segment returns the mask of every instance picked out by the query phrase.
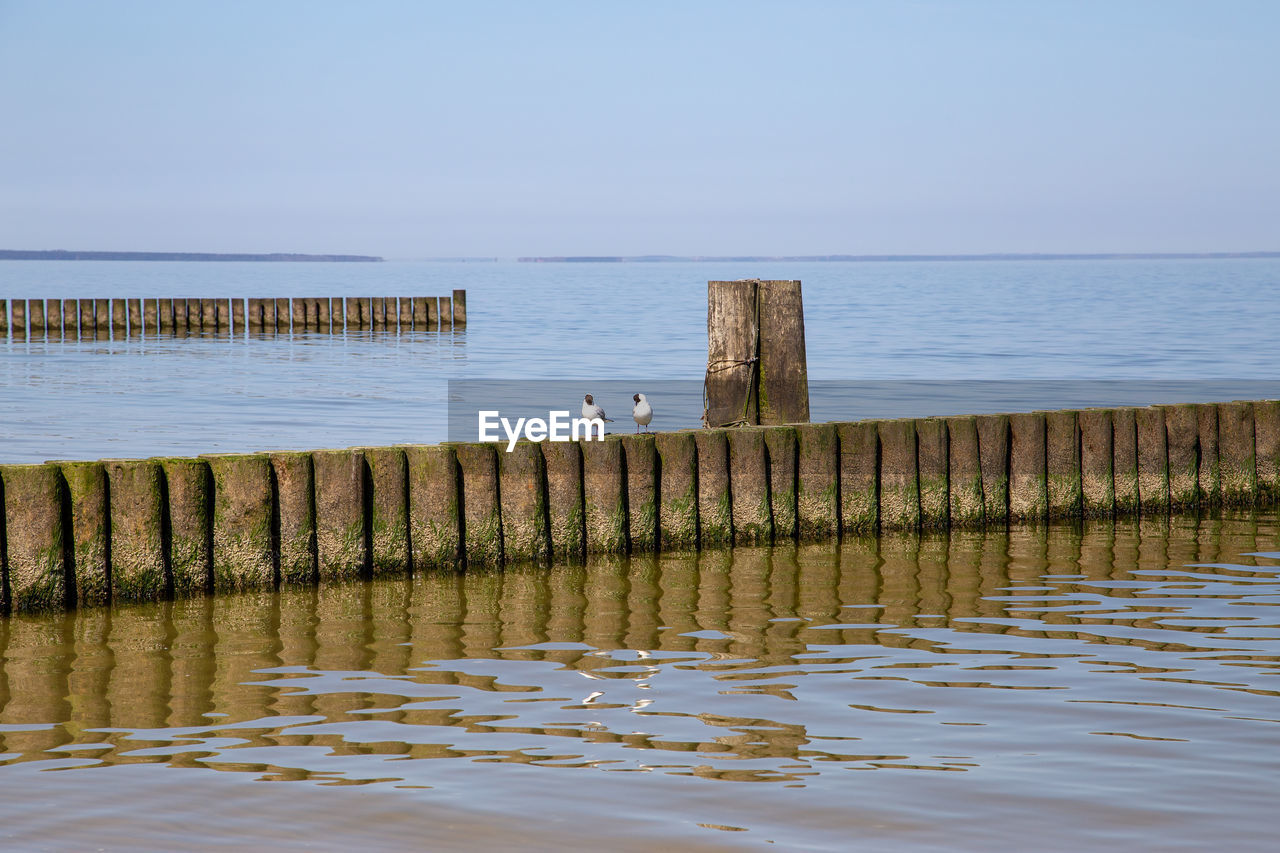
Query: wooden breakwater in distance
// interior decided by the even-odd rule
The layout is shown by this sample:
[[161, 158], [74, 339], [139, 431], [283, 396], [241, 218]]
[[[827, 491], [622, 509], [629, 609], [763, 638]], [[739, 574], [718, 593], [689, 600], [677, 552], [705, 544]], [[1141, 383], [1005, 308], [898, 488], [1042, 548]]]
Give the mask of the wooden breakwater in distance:
[[195, 298], [69, 299], [0, 299], [0, 338], [56, 337], [106, 339], [145, 335], [185, 335], [205, 333], [258, 333], [299, 332], [340, 333], [350, 330], [404, 331], [449, 330], [467, 325], [466, 291], [460, 289], [441, 297], [352, 297], [199, 299]]
[[992, 526], [1090, 517], [1149, 516], [1227, 506], [1280, 506], [1280, 400], [714, 429], [621, 436], [581, 443], [523, 443], [507, 454], [502, 445], [469, 443], [0, 466], [0, 562], [4, 611], [19, 612], [429, 570], [580, 559], [586, 554], [682, 550], [906, 531]]

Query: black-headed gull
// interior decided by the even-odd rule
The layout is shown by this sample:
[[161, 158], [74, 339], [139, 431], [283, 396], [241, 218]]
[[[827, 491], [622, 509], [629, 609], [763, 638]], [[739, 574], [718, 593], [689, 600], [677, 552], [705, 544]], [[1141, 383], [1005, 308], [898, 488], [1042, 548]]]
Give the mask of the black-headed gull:
[[582, 417], [589, 420], [598, 418], [606, 422], [613, 422], [613, 420], [608, 418], [602, 408], [594, 403], [593, 398], [591, 394], [585, 394], [584, 401], [581, 410]]
[[653, 412], [652, 408], [644, 394], [637, 393], [632, 397], [635, 404], [633, 408], [633, 418], [637, 425], [637, 433], [641, 432], [639, 427], [644, 426], [647, 433], [647, 428], [651, 421], [653, 416]]

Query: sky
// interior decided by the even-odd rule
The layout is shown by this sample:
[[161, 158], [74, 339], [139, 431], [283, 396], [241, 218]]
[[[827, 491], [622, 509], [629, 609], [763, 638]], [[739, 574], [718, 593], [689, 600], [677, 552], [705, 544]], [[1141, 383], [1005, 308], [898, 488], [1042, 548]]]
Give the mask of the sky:
[[1178, 252], [1280, 250], [1280, 64], [1275, 51], [1280, 5], [1272, 0], [777, 0], [646, 0], [455, 0], [180, 2], [162, 0], [0, 0], [0, 248], [164, 251], [358, 253], [394, 258], [548, 255], [758, 255], [1031, 252]]

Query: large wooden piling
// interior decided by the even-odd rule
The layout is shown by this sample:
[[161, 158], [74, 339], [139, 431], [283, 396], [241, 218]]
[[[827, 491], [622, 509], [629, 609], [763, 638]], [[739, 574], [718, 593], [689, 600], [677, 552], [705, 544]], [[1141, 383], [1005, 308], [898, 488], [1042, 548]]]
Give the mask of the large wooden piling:
[[213, 299], [214, 312], [213, 315], [214, 329], [219, 332], [228, 331], [232, 328], [231, 309], [231, 300], [227, 299]]
[[204, 306], [201, 299], [197, 298], [190, 298], [186, 299], [187, 307], [188, 331], [193, 332], [202, 332], [206, 329], [204, 310]]
[[764, 430], [748, 427], [730, 430], [728, 434], [729, 466], [733, 537], [734, 544], [769, 544], [773, 538], [769, 474]]
[[1010, 519], [1021, 521], [1040, 521], [1046, 518], [1048, 507], [1046, 452], [1046, 426], [1043, 412], [1010, 415], [1009, 508]]
[[581, 559], [585, 553], [585, 535], [581, 451], [578, 442], [545, 442], [542, 447], [547, 488], [548, 527], [552, 554], [556, 559]]
[[1137, 430], [1136, 421], [1136, 409], [1129, 407], [1112, 409], [1113, 437], [1113, 475], [1116, 512], [1122, 514], [1137, 512], [1141, 504], [1139, 488]]
[[334, 297], [330, 302], [330, 324], [331, 330], [335, 333], [346, 331], [348, 319], [344, 306], [350, 301], [340, 297]]
[[172, 330], [175, 334], [184, 335], [189, 331], [189, 312], [187, 300], [179, 298], [172, 299], [173, 313], [173, 326]]
[[[242, 334], [246, 329], [247, 325], [245, 300], [240, 298], [235, 298], [230, 300], [230, 320], [232, 330], [237, 334]], [[260, 325], [260, 314], [259, 316], [259, 327]]]
[[[161, 333], [170, 334], [175, 331], [175, 318], [173, 302], [172, 298], [159, 298], [157, 302], [158, 319], [155, 330]], [[82, 335], [84, 331], [84, 314], [82, 309], [81, 322]]]
[[687, 431], [656, 434], [654, 439], [659, 468], [659, 546], [661, 550], [685, 550], [695, 548], [698, 543], [698, 459], [695, 433]]
[[266, 454], [211, 454], [200, 457], [208, 463], [213, 480], [212, 547], [213, 583], [216, 590], [272, 587], [276, 583], [272, 537], [273, 502], [270, 457]]
[[464, 444], [454, 445], [461, 474], [464, 545], [465, 558], [468, 566], [495, 566], [501, 564], [504, 552], [503, 548], [499, 490], [500, 482], [495, 447], [491, 444]]
[[412, 312], [412, 324], [415, 331], [424, 331], [427, 327], [427, 299], [424, 297], [413, 297], [411, 310]]
[[223, 300], [211, 299], [200, 299], [201, 311], [201, 322], [203, 331], [216, 331], [220, 328], [219, 319], [218, 303]]
[[309, 326], [308, 322], [306, 304], [308, 300], [304, 298], [293, 298], [291, 308], [291, 316], [292, 328], [297, 331], [303, 331]]
[[62, 322], [65, 336], [74, 337], [78, 336], [79, 314], [79, 301], [76, 299], [63, 299], [63, 309]]
[[46, 302], [46, 333], [52, 337], [61, 337], [63, 328], [62, 321], [62, 299], [48, 299]]
[[164, 597], [170, 588], [162, 533], [163, 503], [162, 470], [154, 460], [103, 460], [108, 483], [110, 530], [110, 569], [112, 598], [116, 600], [149, 600]]
[[463, 564], [459, 488], [459, 474], [455, 449], [448, 445], [405, 445], [409, 498], [409, 523], [412, 566], [414, 570], [458, 568]]
[[150, 335], [155, 335], [158, 331], [158, 306], [159, 300], [156, 298], [148, 298], [143, 300], [142, 321], [142, 329], [145, 334]]
[[1009, 515], [1009, 470], [1010, 426], [1008, 414], [975, 416], [979, 440], [980, 463], [982, 474], [984, 517], [987, 524], [1001, 524], [1007, 522]]
[[369, 555], [365, 523], [365, 484], [363, 455], [358, 449], [313, 451], [316, 523], [317, 569], [320, 581], [346, 580], [359, 577], [366, 571]]
[[113, 337], [118, 338], [125, 336], [127, 329], [127, 313], [126, 300], [122, 298], [111, 299], [111, 325]]
[[143, 327], [141, 299], [135, 298], [131, 298], [127, 300], [127, 309], [129, 333], [132, 337], [141, 334]]
[[1238, 401], [1219, 404], [1218, 409], [1219, 431], [1219, 462], [1222, 500], [1226, 505], [1235, 506], [1250, 505], [1254, 503], [1256, 491], [1256, 464], [1253, 408], [1251, 403]]
[[758, 378], [759, 424], [807, 423], [810, 417], [805, 336], [801, 284], [799, 280], [767, 280], [758, 283], [759, 363]]
[[410, 568], [407, 476], [405, 455], [402, 449], [394, 447], [363, 447], [366, 469], [366, 500], [369, 507], [368, 520], [370, 532], [370, 565], [373, 575], [400, 574]]
[[917, 462], [921, 526], [928, 528], [943, 529], [950, 525], [949, 508], [949, 439], [946, 420], [941, 418], [927, 418], [914, 421], [917, 441]]
[[763, 428], [766, 455], [767, 459], [769, 503], [774, 541], [779, 542], [797, 539], [799, 535], [797, 499], [798, 495], [798, 442], [794, 426], [771, 426]]
[[1112, 411], [1105, 409], [1088, 409], [1079, 412], [1081, 485], [1082, 489], [1082, 513], [1087, 517], [1110, 517], [1115, 510], [1115, 489], [1113, 473]]
[[333, 330], [332, 321], [332, 313], [331, 302], [329, 298], [317, 298], [315, 302], [317, 314], [316, 325], [321, 332], [329, 332]]
[[828, 538], [839, 535], [840, 504], [839, 485], [839, 446], [835, 424], [794, 424], [797, 440], [797, 513], [799, 537], [803, 540]]
[[11, 301], [11, 331], [14, 338], [26, 338], [28, 331], [26, 300], [16, 299]]
[[916, 530], [920, 524], [920, 506], [916, 427], [916, 421], [909, 419], [896, 419], [878, 422], [877, 427], [881, 458], [879, 494], [879, 516], [881, 528], [888, 530]]
[[697, 470], [699, 541], [701, 547], [719, 547], [731, 544], [733, 540], [731, 486], [729, 474], [728, 430], [716, 429], [699, 431], [694, 434], [697, 453]]
[[282, 332], [290, 332], [291, 328], [290, 317], [291, 317], [290, 306], [290, 299], [282, 297], [274, 299], [275, 305], [276, 330]]
[[371, 310], [371, 328], [375, 330], [384, 330], [386, 326], [386, 311], [385, 300], [381, 297], [371, 297], [369, 302]]
[[509, 562], [541, 562], [550, 555], [550, 543], [546, 497], [546, 471], [540, 444], [521, 440], [508, 452], [498, 452], [500, 482], [499, 489], [504, 559]]
[[438, 302], [438, 311], [439, 327], [441, 330], [452, 329], [453, 325], [452, 305], [450, 297], [439, 297]]
[[1208, 505], [1215, 506], [1221, 504], [1221, 487], [1219, 461], [1218, 415], [1217, 404], [1198, 404], [1194, 406], [1197, 416], [1198, 468], [1197, 477], [1199, 499]]
[[1045, 414], [1046, 438], [1046, 485], [1048, 514], [1054, 518], [1070, 518], [1081, 517], [1083, 510], [1083, 498], [1078, 413], [1072, 410], [1051, 411]]
[[9, 315], [8, 300], [0, 297], [0, 337], [7, 337], [9, 330]]
[[276, 546], [276, 570], [281, 583], [313, 583], [318, 578], [316, 556], [315, 479], [312, 457], [309, 452], [281, 451], [269, 454], [273, 496], [273, 527]]
[[622, 444], [618, 436], [610, 436], [602, 440], [580, 441], [582, 455], [586, 540], [587, 550], [592, 553], [625, 553], [627, 545], [628, 521], [626, 499], [625, 459]]
[[73, 601], [64, 519], [65, 491], [60, 470], [56, 465], [0, 465], [3, 500], [4, 531], [6, 540], [5, 578], [8, 600], [2, 605], [15, 612], [62, 610]]
[[435, 297], [428, 297], [426, 301], [427, 318], [427, 324], [426, 328], [430, 330], [438, 330], [440, 327], [440, 322], [439, 299]]
[[29, 332], [33, 335], [42, 335], [46, 332], [45, 303], [44, 299], [29, 299], [27, 302], [27, 313]]
[[758, 365], [759, 345], [757, 323], [757, 283], [753, 281], [710, 281], [708, 285], [708, 360], [705, 381], [708, 404], [706, 422], [713, 427], [744, 423], [751, 424], [758, 423]]
[[654, 438], [651, 434], [621, 436], [627, 480], [628, 527], [630, 550], [634, 553], [651, 552], [657, 550], [659, 538], [658, 525], [658, 503], [659, 497], [658, 462]]
[[209, 591], [213, 584], [213, 518], [211, 500], [213, 486], [208, 464], [205, 460], [180, 457], [166, 457], [153, 460], [162, 468], [165, 496], [167, 560], [174, 593], [183, 596]]
[[110, 601], [109, 535], [109, 513], [105, 467], [102, 462], [58, 462], [67, 487], [67, 493], [70, 506], [69, 514], [72, 563], [74, 569], [76, 602], [81, 605], [103, 605]]

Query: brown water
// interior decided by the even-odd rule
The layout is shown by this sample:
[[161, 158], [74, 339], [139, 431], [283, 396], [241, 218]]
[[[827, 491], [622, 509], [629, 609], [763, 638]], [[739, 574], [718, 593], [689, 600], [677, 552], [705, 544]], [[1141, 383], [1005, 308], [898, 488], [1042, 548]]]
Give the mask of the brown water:
[[1275, 784], [1280, 775], [1280, 520], [1265, 515], [851, 541], [840, 544], [597, 560], [581, 566], [443, 575], [0, 620], [0, 847], [19, 849], [205, 849], [242, 845], [290, 849], [653, 849], [1081, 849], [1273, 849], [1280, 821]]

